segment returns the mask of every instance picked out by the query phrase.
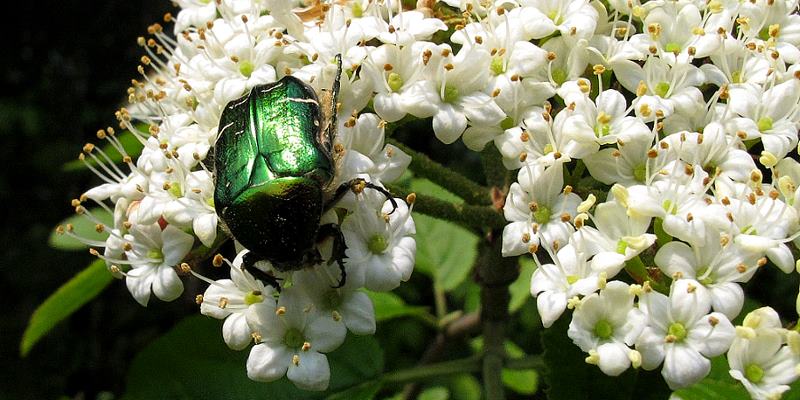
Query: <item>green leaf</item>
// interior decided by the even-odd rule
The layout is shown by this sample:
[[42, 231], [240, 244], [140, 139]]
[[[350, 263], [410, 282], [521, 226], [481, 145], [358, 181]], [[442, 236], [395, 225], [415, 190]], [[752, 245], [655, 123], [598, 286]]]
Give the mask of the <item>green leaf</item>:
[[684, 400], [747, 400], [751, 398], [743, 386], [729, 375], [729, 367], [726, 358], [722, 355], [711, 360], [712, 362], [712, 369], [708, 376], [701, 381], [687, 388], [678, 390], [674, 393]]
[[21, 355], [26, 356], [33, 346], [59, 322], [66, 318], [95, 297], [114, 279], [107, 269], [104, 261], [96, 260], [85, 269], [76, 275], [51, 295], [35, 310], [23, 335], [20, 347]]
[[367, 294], [372, 301], [375, 311], [375, 315], [376, 321], [383, 321], [406, 316], [411, 316], [418, 317], [428, 315], [427, 307], [407, 305], [402, 298], [395, 294], [390, 292], [374, 292], [368, 291]]
[[277, 381], [266, 383], [251, 381], [246, 375], [246, 361], [249, 351], [231, 351], [223, 342], [221, 332], [222, 322], [200, 315], [183, 319], [169, 332], [146, 347], [134, 359], [127, 377], [127, 390], [124, 398], [133, 400], [160, 399], [269, 399], [273, 400], [288, 399], [319, 399], [348, 389], [367, 381], [375, 379], [383, 369], [383, 356], [379, 343], [371, 336], [349, 336], [341, 347], [328, 355], [331, 371], [331, 385], [327, 392], [309, 392], [298, 389], [285, 377]]
[[517, 370], [503, 369], [501, 373], [503, 384], [518, 393], [531, 395], [536, 393], [538, 389], [538, 373], [534, 370]]
[[444, 201], [455, 203], [462, 203], [463, 201], [461, 198], [455, 195], [438, 185], [424, 178], [414, 178], [411, 183], [410, 189], [416, 192], [434, 197]]
[[482, 388], [478, 380], [474, 376], [467, 374], [460, 374], [449, 377], [446, 382], [450, 392], [451, 398], [454, 400], [480, 400], [481, 398]]
[[382, 383], [378, 380], [373, 381], [369, 381], [338, 393], [326, 397], [326, 400], [372, 400], [382, 387]]
[[509, 312], [513, 313], [517, 311], [528, 301], [532, 299], [530, 291], [530, 284], [532, 275], [536, 268], [535, 264], [531, 258], [525, 257], [520, 257], [520, 272], [519, 276], [509, 287], [510, 294], [511, 296], [509, 304]]
[[[141, 152], [143, 148], [142, 143], [136, 138], [132, 132], [126, 130], [116, 135], [116, 136], [129, 156], [135, 159]], [[118, 164], [122, 162], [123, 157], [112, 145], [107, 143], [101, 147], [102, 151], [106, 153], [113, 162]], [[62, 170], [66, 172], [70, 172], [89, 169], [81, 160], [76, 159], [66, 163], [62, 166]], [[97, 162], [91, 157], [86, 157], [85, 161], [92, 166], [96, 166]], [[139, 124], [136, 128], [146, 130], [147, 124]], [[100, 154], [95, 154], [97, 157], [106, 161]]]
[[417, 246], [416, 263], [418, 270], [432, 277], [446, 292], [454, 289], [468, 277], [477, 256], [476, 246], [478, 242], [478, 237], [465, 229], [455, 224], [430, 217], [425, 215], [415, 214], [414, 217], [417, 229], [416, 240]]
[[[95, 222], [91, 221], [87, 216], [77, 214], [63, 220], [59, 225], [65, 228], [71, 224], [75, 234], [86, 239], [104, 242], [108, 236], [108, 232], [97, 232]], [[66, 234], [59, 234], [54, 230], [51, 234], [48, 240], [49, 246], [60, 250], [75, 251], [87, 249], [88, 246]], [[107, 226], [113, 226], [113, 216], [103, 208], [95, 208], [88, 211], [95, 217]]]
[[446, 387], [436, 386], [438, 387], [433, 387], [425, 389], [418, 397], [418, 400], [448, 400], [450, 396], [449, 392]]

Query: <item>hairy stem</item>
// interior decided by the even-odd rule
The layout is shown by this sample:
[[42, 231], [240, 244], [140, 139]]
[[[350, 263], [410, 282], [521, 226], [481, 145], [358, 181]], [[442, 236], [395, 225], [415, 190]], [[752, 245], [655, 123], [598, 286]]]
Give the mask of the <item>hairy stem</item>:
[[397, 383], [403, 383], [422, 379], [455, 374], [476, 372], [480, 370], [481, 364], [479, 356], [472, 356], [466, 358], [425, 365], [415, 367], [388, 373], [383, 376], [384, 382]]
[[[421, 194], [417, 194], [414, 206], [414, 211], [437, 218], [453, 222], [472, 230], [476, 228], [487, 228], [502, 229], [507, 223], [501, 213], [496, 209], [490, 206], [480, 206], [465, 204], [456, 204], [438, 199], [434, 197]], [[412, 192], [408, 189], [393, 185], [387, 185], [387, 189], [395, 196], [403, 198]]]
[[[516, 257], [505, 257], [501, 256], [502, 240], [502, 231], [498, 229], [490, 229], [479, 246], [478, 280], [481, 287], [481, 313], [484, 343], [484, 349], [482, 363], [482, 373], [485, 398], [489, 400], [505, 399], [505, 395], [501, 372], [506, 356], [504, 346], [506, 326], [509, 318], [508, 309], [510, 294], [508, 287], [519, 276], [519, 263]], [[481, 152], [483, 166], [487, 181], [496, 193], [495, 199], [505, 198], [501, 194], [505, 192], [509, 184], [510, 174], [503, 166], [499, 155], [493, 148]]]
[[480, 205], [486, 205], [491, 204], [491, 199], [489, 190], [482, 186], [444, 166], [434, 161], [424, 154], [415, 151], [404, 144], [397, 141], [389, 139], [389, 143], [398, 147], [404, 152], [412, 157], [412, 159], [409, 169], [414, 172], [416, 176], [428, 179], [463, 199], [466, 203]]

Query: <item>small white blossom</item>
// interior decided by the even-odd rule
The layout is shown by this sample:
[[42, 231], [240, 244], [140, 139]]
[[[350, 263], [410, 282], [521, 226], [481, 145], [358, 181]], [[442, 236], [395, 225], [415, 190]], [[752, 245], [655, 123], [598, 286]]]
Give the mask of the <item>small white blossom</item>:
[[599, 293], [593, 293], [583, 298], [573, 314], [568, 333], [573, 342], [590, 355], [586, 362], [596, 363], [605, 374], [616, 377], [630, 367], [631, 363], [630, 354], [631, 348], [644, 327], [645, 316], [634, 304], [634, 297], [628, 285], [620, 281], [612, 281]]
[[670, 388], [675, 389], [688, 386], [700, 380], [709, 373], [711, 365], [709, 359], [725, 352], [729, 347], [735, 335], [733, 326], [723, 314], [715, 312], [709, 313], [711, 306], [711, 299], [705, 288], [696, 281], [687, 279], [673, 281], [669, 297], [654, 291], [646, 291], [640, 296], [639, 307], [647, 316], [647, 326], [637, 341], [636, 348], [642, 355], [642, 367], [647, 370], [655, 369], [663, 362], [662, 375]]

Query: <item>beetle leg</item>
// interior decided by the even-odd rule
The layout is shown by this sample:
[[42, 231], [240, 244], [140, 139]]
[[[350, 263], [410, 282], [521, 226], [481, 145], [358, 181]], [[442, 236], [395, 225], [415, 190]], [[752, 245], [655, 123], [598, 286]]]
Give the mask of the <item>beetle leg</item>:
[[281, 289], [278, 278], [255, 267], [255, 263], [264, 259], [250, 251], [243, 256], [242, 269], [247, 271], [257, 279], [261, 280], [264, 283], [275, 288], [279, 293]]
[[339, 267], [341, 273], [341, 277], [339, 282], [336, 286], [332, 286], [332, 288], [340, 288], [344, 286], [346, 282], [346, 272], [344, 264], [344, 258], [346, 249], [347, 249], [344, 237], [338, 225], [332, 223], [330, 224], [321, 225], [318, 235], [318, 238], [333, 237], [333, 256]]
[[369, 182], [362, 178], [355, 178], [340, 185], [336, 190], [333, 196], [326, 204], [324, 208], [327, 211], [332, 207], [346, 194], [348, 190], [352, 190], [354, 193], [357, 192], [359, 186], [361, 186], [375, 190], [383, 194], [392, 205], [392, 210], [387, 214], [391, 215], [398, 207], [396, 201], [389, 191], [382, 187]]
[[369, 182], [364, 181], [365, 186], [372, 189], [377, 191], [383, 194], [392, 205], [392, 210], [387, 214], [391, 215], [398, 207], [398, 206], [393, 196], [386, 189], [382, 187]]

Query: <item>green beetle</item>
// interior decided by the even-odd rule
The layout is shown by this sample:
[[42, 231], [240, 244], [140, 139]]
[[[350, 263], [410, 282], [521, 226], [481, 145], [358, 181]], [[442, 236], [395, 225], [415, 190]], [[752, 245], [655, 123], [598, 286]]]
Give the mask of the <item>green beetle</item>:
[[[286, 76], [277, 82], [254, 87], [248, 94], [231, 102], [225, 107], [220, 120], [220, 131], [215, 145], [214, 168], [216, 179], [214, 198], [217, 213], [233, 237], [250, 251], [244, 261], [245, 269], [260, 260], [267, 260], [279, 271], [296, 270], [322, 261], [315, 245], [323, 237], [334, 236], [334, 255], [343, 273], [339, 286], [343, 285], [346, 277], [342, 260], [344, 256], [344, 241], [337, 225], [320, 225], [321, 216], [351, 188], [367, 186], [381, 191], [396, 205], [392, 197], [382, 188], [357, 179], [332, 188], [335, 171], [335, 162], [332, 155], [332, 144], [336, 129], [336, 104], [341, 73], [341, 58], [337, 56], [339, 71], [325, 105], [321, 106], [314, 89], [293, 76]], [[249, 268], [262, 279], [277, 287], [275, 279]]]

